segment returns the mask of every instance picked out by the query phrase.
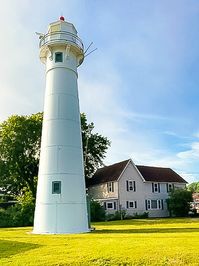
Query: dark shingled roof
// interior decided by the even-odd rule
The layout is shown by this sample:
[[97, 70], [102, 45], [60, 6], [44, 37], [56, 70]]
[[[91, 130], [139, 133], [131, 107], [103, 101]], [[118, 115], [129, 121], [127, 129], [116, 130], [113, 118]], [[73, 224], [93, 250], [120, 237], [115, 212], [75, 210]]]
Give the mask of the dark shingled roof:
[[129, 161], [130, 160], [126, 160], [109, 166], [106, 166], [97, 170], [91, 179], [87, 180], [87, 185], [89, 186], [98, 184], [103, 183], [109, 182], [110, 181], [114, 181], [118, 179], [125, 167]]
[[183, 183], [187, 183], [183, 178], [171, 169], [169, 168], [156, 167], [146, 166], [140, 166], [138, 165], [136, 166], [143, 177], [146, 181], [163, 182], [170, 182]]
[[[136, 166], [139, 171], [145, 180], [145, 181], [158, 182], [170, 182], [183, 183], [187, 183], [184, 179], [171, 169], [169, 168], [156, 167], [144, 166]], [[130, 159], [115, 164], [98, 169], [95, 173], [92, 178], [87, 181], [87, 186], [97, 185], [97, 184], [109, 182], [118, 180], [118, 179], [125, 168]]]

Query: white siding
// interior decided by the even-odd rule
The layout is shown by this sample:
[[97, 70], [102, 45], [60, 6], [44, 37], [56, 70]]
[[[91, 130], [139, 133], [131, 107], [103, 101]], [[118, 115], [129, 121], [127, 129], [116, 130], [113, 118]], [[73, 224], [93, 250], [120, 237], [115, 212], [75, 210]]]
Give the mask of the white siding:
[[[145, 212], [149, 212], [149, 217], [165, 217], [169, 216], [169, 213], [167, 209], [167, 205], [166, 200], [169, 196], [168, 197], [167, 187], [167, 183], [160, 183], [159, 181], [160, 192], [153, 192], [152, 189], [152, 183], [157, 183], [155, 182], [144, 182], [142, 178], [138, 172], [135, 166], [130, 162], [128, 166], [123, 173], [119, 181], [119, 201], [121, 205], [121, 208], [126, 210], [128, 214], [132, 215], [136, 213], [141, 214]], [[163, 209], [146, 209], [146, 200], [159, 200], [163, 201]], [[136, 191], [127, 191], [126, 184], [126, 180], [130, 180], [135, 181], [136, 185]], [[126, 203], [126, 201], [136, 201], [137, 203], [137, 208], [127, 208]], [[186, 184], [175, 183], [173, 183], [175, 188], [184, 188]]]
[[[119, 182], [119, 199], [121, 206], [121, 208], [126, 210], [128, 214], [132, 215], [136, 213], [142, 214], [145, 210], [145, 206], [144, 193], [143, 181], [141, 177], [138, 173], [133, 164], [130, 162], [120, 178], [118, 184]], [[135, 181], [136, 189], [136, 191], [127, 191], [126, 182], [128, 180]], [[137, 201], [137, 208], [133, 209], [129, 208], [128, 210], [126, 207], [126, 201]]]
[[93, 198], [97, 200], [104, 199], [117, 199], [118, 197], [118, 183], [116, 182], [114, 182], [114, 192], [108, 192], [107, 187], [107, 183], [106, 183], [95, 185], [91, 187], [89, 187], [89, 195]]
[[[106, 201], [107, 202], [117, 202], [117, 209], [126, 210], [127, 214], [132, 215], [136, 213], [139, 214], [143, 214], [144, 212], [148, 212], [150, 217], [166, 217], [170, 215], [167, 209], [167, 205], [166, 200], [169, 196], [167, 190], [167, 183], [159, 182], [160, 192], [153, 192], [152, 188], [152, 184], [157, 182], [146, 182], [139, 173], [137, 169], [134, 164], [130, 162], [122, 174], [118, 181], [114, 181], [114, 192], [108, 192], [107, 187], [107, 183], [96, 185], [89, 188], [89, 195], [93, 198], [102, 202]], [[161, 209], [146, 209], [146, 200], [161, 200]], [[136, 187], [135, 191], [131, 190], [127, 191], [127, 186], [126, 181], [130, 181], [135, 182], [135, 187]], [[127, 208], [127, 201], [129, 202], [133, 201], [134, 203], [136, 200], [136, 208]], [[176, 188], [184, 188], [186, 184], [176, 183], [170, 183]], [[107, 210], [108, 213], [112, 213], [116, 210]], [[162, 207], [162, 202], [163, 204], [163, 210]]]
[[163, 200], [163, 210], [161, 209], [146, 210], [146, 206], [145, 205], [145, 210], [149, 213], [149, 217], [165, 217], [169, 216], [169, 212], [168, 214], [166, 199], [168, 198], [167, 187], [166, 183], [159, 183], [160, 188], [160, 192], [153, 192], [152, 189], [152, 183], [157, 183], [155, 182], [147, 182], [144, 184], [145, 194], [145, 200]]

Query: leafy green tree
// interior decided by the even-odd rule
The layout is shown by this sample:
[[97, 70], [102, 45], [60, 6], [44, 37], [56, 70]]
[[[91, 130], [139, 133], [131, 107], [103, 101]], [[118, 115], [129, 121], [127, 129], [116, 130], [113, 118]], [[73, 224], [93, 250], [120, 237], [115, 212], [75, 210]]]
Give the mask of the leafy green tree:
[[7, 120], [0, 124], [0, 187], [13, 194], [17, 195], [26, 187], [31, 191], [34, 196], [36, 193], [36, 179], [38, 172], [39, 153], [40, 147], [41, 138], [42, 118], [42, 113], [39, 113], [28, 116], [22, 116], [14, 115], [8, 118]]
[[190, 210], [190, 202], [192, 202], [192, 192], [189, 191], [185, 189], [175, 189], [170, 192], [170, 197], [171, 198], [167, 199], [168, 209], [170, 212], [171, 216], [183, 217], [188, 215], [188, 213]]
[[86, 178], [90, 178], [94, 173], [100, 166], [103, 166], [103, 162], [102, 162], [105, 157], [106, 152], [108, 148], [110, 145], [110, 141], [105, 137], [97, 133], [93, 133], [94, 125], [94, 123], [88, 123], [87, 120], [86, 116], [83, 112], [81, 115], [82, 139], [83, 143], [84, 162], [85, 174]]
[[199, 191], [199, 182], [194, 182], [188, 185], [188, 190], [192, 192], [193, 193], [198, 193]]
[[[35, 198], [36, 192], [36, 187], [38, 171], [40, 148], [43, 113], [38, 113], [28, 116], [22, 116], [14, 115], [8, 118], [7, 120], [0, 124], [0, 187], [6, 191], [14, 195], [18, 195], [24, 191], [26, 187], [32, 194]], [[93, 133], [94, 125], [93, 123], [88, 124], [85, 113], [81, 115], [82, 133], [85, 168], [85, 176], [90, 177], [100, 165], [101, 166], [110, 142], [107, 138], [97, 133]]]

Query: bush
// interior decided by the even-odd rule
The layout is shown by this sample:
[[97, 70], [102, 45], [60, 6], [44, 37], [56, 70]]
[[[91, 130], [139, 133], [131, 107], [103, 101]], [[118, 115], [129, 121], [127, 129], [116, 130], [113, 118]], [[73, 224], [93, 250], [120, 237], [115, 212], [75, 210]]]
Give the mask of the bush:
[[2, 208], [0, 208], [0, 227], [8, 227], [12, 226], [11, 223], [12, 220], [9, 212], [6, 210]]
[[12, 227], [25, 226], [29, 226], [33, 224], [34, 210], [35, 207], [33, 198], [31, 192], [23, 192], [25, 193], [21, 196], [17, 197], [18, 203], [14, 206], [9, 207], [6, 209], [0, 208], [0, 227]]
[[192, 202], [192, 192], [188, 191], [185, 189], [175, 189], [177, 190], [172, 190], [170, 193], [170, 197], [171, 198], [167, 199], [168, 209], [170, 213], [171, 216], [175, 216], [180, 217], [188, 216], [188, 214], [190, 210], [190, 202]]
[[99, 202], [94, 200], [91, 200], [90, 203], [90, 208], [91, 222], [104, 221], [105, 219], [105, 211], [103, 206], [101, 206]]
[[120, 211], [116, 211], [115, 213], [111, 214], [106, 214], [106, 221], [108, 221], [121, 220], [125, 219], [126, 215], [126, 211], [124, 210]]
[[106, 215], [106, 221], [124, 220], [131, 219], [143, 219], [148, 218], [148, 212], [145, 212], [141, 214], [135, 213], [132, 215], [126, 214], [126, 210], [121, 210], [123, 211], [116, 211], [115, 213], [109, 214], [111, 213], [107, 214]]
[[28, 191], [27, 191], [21, 196], [17, 197], [17, 199], [19, 203], [18, 205], [19, 209], [19, 215], [21, 226], [26, 226], [33, 225], [34, 214], [35, 206], [35, 200], [33, 197], [32, 192]]
[[136, 214], [133, 216], [133, 218], [138, 219], [144, 219], [148, 218], [148, 214], [150, 213], [147, 212], [145, 212], [141, 214], [134, 213]]

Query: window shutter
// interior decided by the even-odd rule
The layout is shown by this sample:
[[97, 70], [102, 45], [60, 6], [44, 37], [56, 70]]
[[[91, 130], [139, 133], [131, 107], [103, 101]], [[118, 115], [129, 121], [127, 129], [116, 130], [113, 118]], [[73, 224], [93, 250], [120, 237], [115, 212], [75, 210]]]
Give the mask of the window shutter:
[[128, 179], [126, 182], [126, 188], [128, 192], [129, 190]]
[[173, 185], [172, 183], [173, 189], [174, 191], [175, 188], [174, 183]]
[[160, 194], [160, 183], [158, 183], [158, 191]]
[[116, 202], [114, 202], [114, 208], [116, 211]]
[[134, 204], [135, 204], [135, 208], [137, 208], [137, 201], [135, 201]]
[[112, 192], [114, 192], [114, 182], [112, 182]]
[[133, 181], [134, 191], [135, 193], [136, 189], [136, 185], [135, 181]]
[[162, 201], [161, 199], [162, 211], [164, 208], [163, 199]]
[[145, 205], [147, 211], [148, 209], [147, 204], [147, 200], [145, 200]]
[[106, 205], [106, 202], [104, 202], [104, 207], [105, 211], [107, 209]]
[[152, 191], [154, 194], [154, 183], [152, 183]]
[[169, 184], [167, 182], [166, 187], [168, 193], [169, 191]]
[[109, 183], [107, 183], [107, 192], [109, 192]]
[[129, 207], [129, 203], [130, 202], [126, 201], [126, 206], [127, 210]]

